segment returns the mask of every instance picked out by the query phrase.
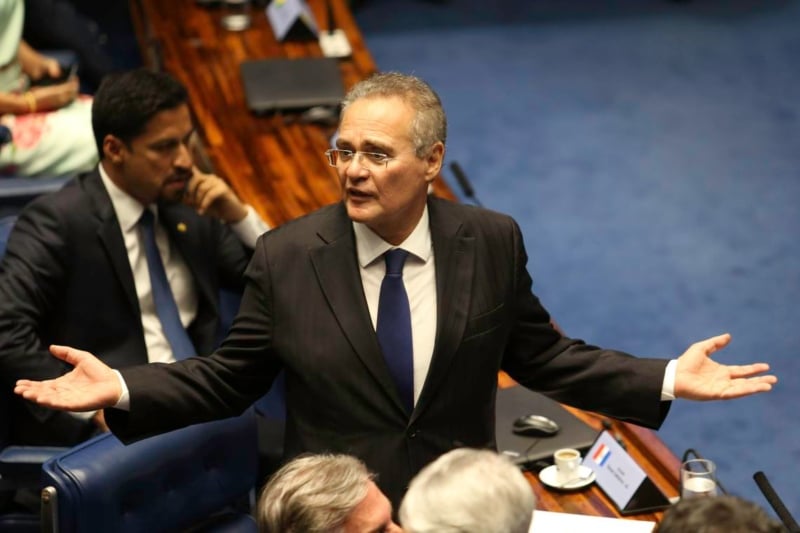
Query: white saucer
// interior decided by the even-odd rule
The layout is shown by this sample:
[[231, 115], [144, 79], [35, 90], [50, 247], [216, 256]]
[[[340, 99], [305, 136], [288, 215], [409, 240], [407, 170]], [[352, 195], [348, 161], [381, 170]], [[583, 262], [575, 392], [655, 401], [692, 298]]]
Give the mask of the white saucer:
[[593, 470], [587, 466], [583, 465], [579, 466], [577, 474], [573, 480], [563, 484], [558, 478], [558, 473], [555, 465], [551, 465], [540, 471], [539, 476], [540, 480], [546, 485], [552, 488], [563, 490], [574, 490], [582, 488], [589, 485], [595, 481], [596, 476]]

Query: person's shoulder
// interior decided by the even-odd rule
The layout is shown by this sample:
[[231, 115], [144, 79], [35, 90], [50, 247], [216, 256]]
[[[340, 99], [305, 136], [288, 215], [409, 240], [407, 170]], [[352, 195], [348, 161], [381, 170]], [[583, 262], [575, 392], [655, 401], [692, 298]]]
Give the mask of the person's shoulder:
[[338, 203], [323, 207], [277, 226], [261, 237], [275, 244], [280, 243], [307, 245], [312, 242], [318, 242], [332, 239], [345, 231], [349, 231], [352, 227], [342, 204]]
[[460, 203], [437, 197], [431, 197], [429, 201], [429, 207], [432, 217], [439, 218], [448, 218], [456, 221], [470, 230], [485, 231], [490, 231], [502, 229], [508, 230], [517, 227], [517, 223], [510, 215], [482, 207], [469, 204]]
[[84, 176], [79, 176], [67, 182], [58, 190], [37, 196], [22, 209], [18, 216], [20, 218], [36, 218], [44, 214], [62, 219], [76, 218], [85, 215], [85, 211], [89, 205], [89, 200], [84, 183]]
[[61, 189], [38, 196], [31, 201], [16, 215], [9, 241], [9, 250], [13, 249], [25, 256], [26, 251], [39, 249], [43, 246], [52, 251], [59, 250], [67, 250], [73, 247], [85, 246], [88, 239], [96, 233], [94, 217], [89, 214], [91, 202], [82, 187], [81, 178], [77, 177], [67, 182]]

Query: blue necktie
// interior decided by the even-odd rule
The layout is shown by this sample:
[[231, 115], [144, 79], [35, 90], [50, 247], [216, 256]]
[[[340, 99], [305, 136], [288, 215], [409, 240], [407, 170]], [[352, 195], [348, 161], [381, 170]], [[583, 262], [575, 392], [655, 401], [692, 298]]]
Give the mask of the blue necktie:
[[156, 242], [154, 224], [154, 216], [150, 209], [146, 208], [139, 221], [151, 283], [151, 288], [156, 311], [161, 322], [163, 331], [172, 349], [173, 355], [177, 361], [197, 354], [186, 330], [181, 323], [179, 312], [167, 278], [163, 263]]
[[408, 252], [400, 248], [385, 252], [386, 273], [381, 285], [376, 332], [385, 359], [396, 384], [399, 394], [408, 413], [413, 412], [414, 395], [412, 334], [409, 302], [402, 278], [402, 271]]

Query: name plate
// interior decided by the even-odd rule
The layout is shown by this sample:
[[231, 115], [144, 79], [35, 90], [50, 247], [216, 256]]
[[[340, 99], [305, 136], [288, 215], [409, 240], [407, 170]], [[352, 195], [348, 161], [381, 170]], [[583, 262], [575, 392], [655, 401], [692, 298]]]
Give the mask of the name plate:
[[589, 467], [595, 472], [597, 484], [616, 506], [620, 513], [624, 515], [648, 512], [665, 508], [669, 506], [670, 502], [653, 483], [644, 471], [608, 431], [602, 431], [585, 456], [582, 464]]
[[318, 33], [318, 26], [309, 6], [305, 0], [272, 0], [266, 8], [266, 16], [278, 41], [291, 40], [316, 40]]

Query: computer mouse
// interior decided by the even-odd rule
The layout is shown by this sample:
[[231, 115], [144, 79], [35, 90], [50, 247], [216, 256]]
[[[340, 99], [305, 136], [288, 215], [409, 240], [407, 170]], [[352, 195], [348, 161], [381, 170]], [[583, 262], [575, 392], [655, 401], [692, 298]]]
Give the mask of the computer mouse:
[[559, 431], [560, 427], [556, 422], [546, 416], [534, 414], [530, 414], [518, 418], [514, 421], [512, 430], [515, 434], [527, 436], [542, 437], [553, 436]]

